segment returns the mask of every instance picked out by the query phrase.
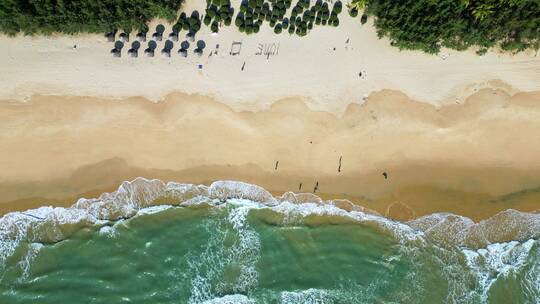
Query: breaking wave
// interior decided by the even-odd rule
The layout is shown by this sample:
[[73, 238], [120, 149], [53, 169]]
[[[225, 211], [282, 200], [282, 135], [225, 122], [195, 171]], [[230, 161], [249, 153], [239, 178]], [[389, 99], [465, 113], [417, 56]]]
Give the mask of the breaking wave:
[[[11, 212], [0, 218], [0, 274], [8, 263], [18, 263], [22, 269], [21, 280], [26, 278], [32, 261], [44, 244], [56, 243], [68, 238], [84, 227], [94, 227], [101, 235], [115, 235], [115, 225], [133, 217], [159, 213], [174, 207], [206, 206], [229, 209], [222, 226], [213, 224], [205, 228], [212, 232], [208, 245], [212, 249], [187, 258], [188, 272], [184, 275], [191, 283], [190, 303], [258, 303], [250, 295], [257, 288], [259, 277], [256, 266], [260, 258], [261, 242], [257, 231], [245, 220], [250, 212], [268, 212], [279, 215], [283, 222], [291, 224], [308, 219], [315, 219], [319, 222], [345, 220], [371, 227], [389, 236], [400, 244], [398, 255], [389, 257], [386, 263], [391, 264], [402, 256], [418, 262], [411, 266], [412, 270], [403, 286], [403, 290], [422, 290], [426, 284], [417, 274], [433, 266], [447, 279], [448, 290], [445, 302], [486, 303], [495, 287], [509, 281], [517, 281], [526, 299], [540, 299], [540, 256], [537, 239], [540, 233], [540, 215], [508, 210], [477, 223], [468, 218], [448, 213], [439, 213], [421, 217], [405, 223], [390, 220], [373, 211], [346, 200], [324, 200], [312, 194], [286, 193], [280, 197], [274, 197], [260, 186], [234, 181], [218, 181], [208, 186], [176, 183], [138, 178], [130, 182], [124, 182], [115, 192], [105, 193], [95, 199], [80, 199], [70, 208], [43, 207], [23, 212]], [[344, 296], [333, 290], [307, 289], [281, 292], [278, 303], [343, 303]], [[235, 264], [236, 280], [214, 283], [227, 272], [226, 265]], [[230, 225], [235, 235], [234, 244], [226, 248], [219, 247], [231, 237], [224, 225]], [[395, 301], [418, 302], [412, 294], [395, 294]], [[367, 295], [370, 287], [363, 288], [357, 287], [350, 298]]]

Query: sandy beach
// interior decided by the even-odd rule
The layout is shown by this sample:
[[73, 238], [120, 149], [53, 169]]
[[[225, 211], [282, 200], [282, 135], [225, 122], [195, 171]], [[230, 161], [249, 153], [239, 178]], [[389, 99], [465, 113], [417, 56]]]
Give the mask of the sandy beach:
[[[109, 52], [114, 46], [101, 35], [56, 36], [48, 37], [0, 37], [0, 51], [3, 74], [10, 75], [0, 82], [0, 100], [27, 100], [33, 95], [87, 96], [113, 98], [141, 96], [157, 103], [173, 91], [212, 97], [237, 111], [266, 109], [277, 100], [300, 96], [306, 98], [306, 103], [312, 109], [342, 114], [350, 103], [362, 103], [369, 94], [385, 89], [398, 90], [416, 100], [437, 105], [460, 102], [480, 89], [502, 87], [511, 93], [540, 90], [540, 58], [531, 51], [514, 55], [489, 52], [484, 56], [477, 56], [473, 50], [462, 52], [444, 50], [438, 55], [430, 55], [419, 52], [404, 51], [391, 47], [387, 39], [378, 39], [371, 21], [362, 26], [358, 18], [354, 19], [342, 13], [340, 27], [316, 27], [305, 38], [287, 34], [276, 35], [266, 23], [256, 35], [241, 34], [234, 26], [221, 28], [219, 34], [213, 36], [206, 26], [195, 37], [206, 42], [205, 53], [199, 58], [190, 50], [188, 58], [178, 56], [179, 42], [175, 43], [171, 58], [165, 58], [159, 54], [165, 42], [159, 42], [155, 58], [148, 58], [140, 54], [139, 58], [131, 58], [127, 54], [131, 40], [124, 49], [122, 58], [113, 58]], [[183, 9], [189, 13], [194, 9], [203, 12], [205, 1], [187, 1]], [[157, 19], [149, 25], [152, 32], [159, 23], [165, 23], [167, 36], [172, 26]]]
[[268, 110], [238, 112], [208, 97], [175, 93], [156, 104], [142, 98], [134, 98], [118, 101], [96, 98], [37, 96], [25, 103], [1, 103], [0, 108], [0, 137], [5, 148], [0, 152], [2, 175], [0, 183], [3, 210], [18, 209], [45, 203], [69, 205], [81, 195], [90, 196], [115, 189], [122, 181], [141, 176], [192, 183], [210, 183], [215, 180], [232, 179], [258, 184], [280, 196], [284, 191], [313, 192], [315, 184], [319, 183], [317, 194], [330, 198], [347, 198], [384, 214], [392, 204], [405, 205], [414, 210], [414, 216], [441, 211], [453, 212], [479, 219], [509, 208], [531, 211], [538, 209], [537, 201], [540, 182], [540, 141], [535, 140], [540, 124], [540, 92], [510, 95], [503, 91], [485, 89], [471, 96], [463, 104], [438, 107], [410, 99], [401, 92], [387, 91], [372, 94], [364, 105], [351, 104], [342, 116], [327, 112], [310, 110], [299, 98], [277, 101]]
[[[208, 184], [215, 180], [230, 179], [258, 184], [280, 196], [284, 191], [312, 192], [318, 182], [317, 195], [328, 198], [346, 198], [396, 219], [408, 219], [435, 212], [453, 212], [478, 220], [510, 208], [526, 211], [539, 210], [540, 186], [540, 58], [533, 53], [503, 54], [492, 51], [479, 58], [473, 51], [461, 52], [445, 50], [437, 56], [392, 48], [386, 39], [379, 40], [371, 23], [361, 26], [358, 20], [344, 15], [339, 28], [317, 28], [304, 38], [284, 34], [276, 36], [266, 24], [257, 35], [245, 36], [232, 27], [221, 29], [218, 35], [211, 35], [206, 27], [196, 36], [206, 42], [207, 48], [202, 57], [191, 54], [186, 58], [178, 57], [176, 44], [171, 58], [128, 57], [125, 48], [123, 58], [114, 58], [108, 53], [113, 45], [100, 35], [56, 36], [48, 37], [0, 36], [1, 71], [0, 93], [0, 213], [45, 205], [70, 205], [81, 196], [91, 197], [114, 189], [123, 181], [140, 176], [183, 182]], [[203, 2], [188, 1], [184, 10], [202, 9]], [[231, 55], [233, 42], [241, 43], [240, 54]]]

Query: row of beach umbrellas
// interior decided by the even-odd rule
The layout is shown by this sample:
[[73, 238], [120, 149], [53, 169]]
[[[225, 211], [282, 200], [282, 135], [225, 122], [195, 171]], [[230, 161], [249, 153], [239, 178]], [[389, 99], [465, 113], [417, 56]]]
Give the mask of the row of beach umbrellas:
[[[151, 40], [147, 43], [147, 47], [144, 51], [144, 54], [149, 57], [155, 57], [155, 51], [158, 46], [157, 41]], [[174, 42], [170, 40], [166, 40], [162, 49], [161, 50], [161, 54], [166, 57], [171, 57], [171, 52], [174, 47]], [[111, 51], [111, 54], [116, 57], [121, 57], [121, 53], [125, 46], [125, 43], [119, 40], [115, 42], [114, 47]], [[138, 41], [134, 41], [131, 43], [131, 47], [128, 51], [128, 55], [132, 57], [138, 57], [139, 51], [141, 47], [141, 43]], [[190, 41], [186, 40], [181, 42], [179, 47], [178, 52], [182, 57], [187, 57], [189, 48], [191, 47]], [[195, 45], [194, 53], [200, 56], [203, 54], [206, 44], [203, 40], [198, 40]]]
[[[165, 32], [165, 26], [161, 24], [156, 26], [156, 30], [152, 35], [152, 39], [156, 41], [162, 41], [163, 37], [163, 33]], [[146, 42], [147, 38], [147, 30], [137, 32], [136, 39], [141, 42]], [[123, 32], [118, 35], [118, 40], [122, 42], [129, 42], [131, 36], [127, 33]], [[116, 31], [111, 31], [113, 32], [106, 33], [105, 36], [109, 42], [114, 42], [116, 39]], [[169, 40], [178, 41], [178, 37], [179, 33], [176, 29], [172, 29], [174, 30], [169, 34]]]
[[[165, 32], [165, 28], [162, 24], [156, 25], [156, 31], [152, 36], [152, 40], [148, 41], [147, 47], [144, 51], [144, 54], [149, 57], [154, 57], [157, 46], [157, 41], [162, 41], [163, 33]], [[177, 42], [179, 37], [179, 32], [173, 29], [173, 32], [169, 34], [169, 38], [165, 41], [163, 49], [161, 50], [161, 54], [166, 57], [170, 57], [172, 49], [174, 48], [174, 42]], [[129, 34], [125, 33], [120, 33], [118, 39], [115, 43], [111, 53], [114, 57], [121, 57], [122, 50], [129, 41]], [[137, 40], [131, 43], [131, 47], [128, 51], [129, 56], [134, 57], [138, 57], [139, 51], [141, 47], [141, 42], [146, 42], [146, 32], [139, 32], [137, 35]], [[178, 53], [183, 57], [187, 57], [190, 46], [190, 40], [193, 44], [195, 41], [195, 33], [188, 33], [186, 36], [186, 40], [180, 43], [180, 47]], [[203, 40], [198, 40], [196, 43], [196, 47], [193, 52], [201, 56], [207, 44]], [[111, 32], [105, 35], [109, 41], [113, 42], [115, 40], [116, 32]]]

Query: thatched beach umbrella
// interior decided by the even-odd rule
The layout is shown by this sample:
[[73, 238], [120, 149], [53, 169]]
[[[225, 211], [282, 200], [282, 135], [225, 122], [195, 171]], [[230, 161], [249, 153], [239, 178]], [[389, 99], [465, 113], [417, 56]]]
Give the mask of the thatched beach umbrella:
[[172, 28], [172, 32], [169, 35], [169, 40], [177, 42], [179, 38], [179, 33], [181, 29], [181, 28], [180, 24], [176, 23]]
[[161, 52], [161, 54], [167, 57], [170, 57], [171, 55], [171, 51], [174, 46], [173, 42], [169, 40], [168, 39], [165, 43], [164, 47]]
[[133, 43], [132, 41], [131, 48], [137, 50], [139, 49], [141, 45], [139, 41], [134, 41]]
[[178, 52], [181, 57], [187, 57], [188, 55], [188, 54], [187, 50], [183, 49], [179, 49], [179, 51]]
[[181, 49], [185, 50], [189, 49], [190, 45], [191, 44], [187, 41], [183, 41], [180, 46], [181, 46]]
[[161, 24], [158, 24], [156, 27], [156, 32], [162, 35], [163, 34], [165, 30], [165, 26]]
[[156, 31], [152, 36], [152, 38], [156, 41], [162, 41], [163, 34], [165, 30], [165, 27], [161, 24], [160, 24], [156, 26]]
[[145, 24], [140, 30], [137, 35], [137, 39], [142, 42], [146, 42], [147, 33], [149, 30], [148, 26]]
[[157, 47], [157, 43], [154, 41], [152, 40], [148, 42], [148, 47], [145, 51], [145, 54], [149, 57], [154, 57], [154, 51]]
[[197, 43], [197, 47], [194, 51], [197, 55], [202, 56], [205, 46], [206, 48], [206, 43], [202, 40], [198, 40]]
[[142, 42], [146, 42], [146, 34], [148, 33], [144, 32], [139, 32], [137, 35], [137, 39]]
[[181, 42], [179, 51], [177, 52], [179, 53], [181, 57], [187, 57], [188, 53], [187, 50], [189, 49], [190, 45], [191, 44], [187, 41], [182, 41], [184, 42]]
[[154, 57], [154, 50], [149, 48], [148, 48], [146, 49], [145, 50], [145, 55], [148, 57]]
[[114, 46], [115, 48], [120, 50], [124, 47], [124, 43], [121, 41], [116, 41]]
[[198, 40], [197, 43], [197, 48], [201, 49], [201, 50], [205, 48], [206, 47], [206, 43], [202, 40]]
[[168, 37], [169, 40], [177, 42], [175, 41], [178, 41], [178, 33], [175, 32], [171, 32]]
[[114, 42], [115, 40], [116, 30], [109, 32], [105, 34], [106, 39], [107, 37], [108, 42]]
[[129, 34], [128, 34], [124, 32], [119, 35], [119, 40], [123, 42], [129, 42]]
[[135, 58], [138, 57], [138, 51], [140, 47], [140, 42], [138, 41], [134, 41], [131, 46], [131, 48], [128, 52], [128, 53], [130, 56]]
[[116, 41], [114, 47], [110, 52], [114, 57], [121, 57], [121, 51], [124, 46], [124, 43], [120, 41]]
[[114, 57], [121, 57], [121, 51], [124, 46], [124, 43], [120, 41], [116, 41], [114, 47], [110, 52]]
[[113, 48], [110, 52], [113, 56], [114, 57], [121, 57], [121, 50], [117, 49], [118, 48]]
[[191, 42], [194, 42], [195, 40], [195, 33], [191, 32], [190, 32], [186, 34], [186, 39]]

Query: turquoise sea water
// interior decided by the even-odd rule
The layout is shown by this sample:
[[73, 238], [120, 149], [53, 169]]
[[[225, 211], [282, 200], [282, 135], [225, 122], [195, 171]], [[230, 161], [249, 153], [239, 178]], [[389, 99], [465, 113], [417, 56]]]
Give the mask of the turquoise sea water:
[[289, 194], [277, 200], [260, 187], [236, 182], [220, 182], [207, 187], [139, 179], [121, 186], [118, 191], [94, 200], [81, 200], [71, 208], [42, 208], [21, 213], [11, 213], [0, 219], [0, 303], [540, 303], [540, 253], [537, 239], [540, 225], [539, 216], [510, 210], [478, 224], [456, 215], [437, 214], [406, 223], [394, 222], [383, 217], [340, 205]]

